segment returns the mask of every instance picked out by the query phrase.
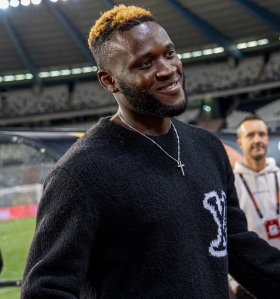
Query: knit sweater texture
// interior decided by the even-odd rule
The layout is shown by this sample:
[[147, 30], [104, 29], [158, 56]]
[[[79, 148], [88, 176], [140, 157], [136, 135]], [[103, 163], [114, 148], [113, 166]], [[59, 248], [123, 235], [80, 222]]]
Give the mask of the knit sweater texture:
[[[234, 184], [234, 177], [225, 151], [219, 139], [207, 131], [172, 120], [180, 136], [181, 158], [185, 172], [184, 177], [176, 163], [149, 140], [137, 133], [111, 122], [108, 118], [104, 118], [80, 139], [72, 147], [54, 167], [45, 179], [43, 195], [39, 205], [35, 235], [30, 250], [24, 275], [21, 299], [70, 299], [156, 299], [224, 299], [228, 298], [228, 288], [227, 275], [228, 271], [241, 285], [258, 298], [269, 299], [280, 298], [280, 252], [269, 245], [252, 232], [248, 232], [245, 216], [239, 207]], [[150, 137], [177, 159], [177, 137], [172, 127], [166, 135]]]

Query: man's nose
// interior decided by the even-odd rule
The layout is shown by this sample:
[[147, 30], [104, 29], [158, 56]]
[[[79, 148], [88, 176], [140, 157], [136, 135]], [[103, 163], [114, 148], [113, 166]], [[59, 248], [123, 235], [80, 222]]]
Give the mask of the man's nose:
[[159, 80], [160, 79], [164, 77], [171, 77], [175, 75], [177, 68], [175, 65], [170, 64], [170, 62], [163, 59], [162, 60], [158, 62], [158, 64], [156, 76]]
[[262, 142], [262, 138], [259, 134], [255, 134], [254, 137], [254, 142], [257, 143]]

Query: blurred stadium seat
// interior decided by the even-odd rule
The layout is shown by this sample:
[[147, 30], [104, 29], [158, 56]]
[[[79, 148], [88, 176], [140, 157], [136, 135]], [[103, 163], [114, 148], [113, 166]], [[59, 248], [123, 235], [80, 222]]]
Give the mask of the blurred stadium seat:
[[[222, 132], [227, 133], [235, 133], [237, 127], [242, 120], [247, 116], [253, 113], [257, 115], [263, 119], [269, 128], [274, 128], [280, 126], [280, 99], [278, 99], [257, 109], [252, 109], [251, 112], [247, 111], [238, 110], [234, 110], [230, 115], [228, 115], [225, 121], [226, 123], [226, 128], [222, 129]], [[254, 107], [254, 104], [250, 106]]]
[[58, 85], [60, 86], [45, 87], [40, 95], [35, 96], [31, 89], [26, 89], [14, 91], [10, 91], [7, 101], [7, 105], [5, 113], [2, 117], [17, 117], [35, 115], [48, 113], [48, 114], [62, 111], [67, 109], [68, 89], [68, 85]]
[[81, 83], [76, 83], [73, 95], [73, 100], [72, 107], [75, 109], [81, 110], [98, 108], [106, 106], [111, 104], [115, 104], [115, 100], [112, 94], [108, 92], [100, 85], [99, 81], [98, 81], [93, 82]]
[[82, 132], [86, 131], [92, 126], [98, 122], [84, 122], [82, 123], [67, 124], [54, 126], [52, 127], [58, 129], [63, 129], [71, 131], [71, 130], [75, 129], [75, 131], [80, 130]]
[[185, 123], [187, 123], [192, 122], [196, 120], [199, 115], [201, 111], [201, 109], [197, 108], [193, 108], [195, 109], [189, 109], [185, 112], [176, 118]]
[[270, 58], [269, 62], [267, 63], [265, 71], [263, 76], [262, 77], [261, 81], [266, 83], [267, 82], [279, 81], [280, 79], [280, 52], [276, 53], [273, 53]]
[[222, 130], [222, 132], [227, 133], [235, 133], [236, 131], [236, 129], [239, 124], [244, 118], [253, 113], [242, 111], [234, 110], [226, 119], [225, 121], [227, 126], [226, 127], [226, 128]]
[[186, 68], [184, 70], [186, 77], [186, 88], [189, 95], [210, 92], [218, 91], [237, 88], [248, 86], [255, 84], [261, 69], [263, 62], [262, 56], [259, 56], [251, 58], [246, 58], [240, 61], [239, 65], [232, 69], [226, 62], [220, 63], [216, 63], [212, 65], [204, 65]]
[[275, 126], [280, 124], [280, 99], [279, 99], [267, 104], [260, 108], [256, 110], [255, 109], [255, 113], [261, 117], [268, 125], [269, 126]]

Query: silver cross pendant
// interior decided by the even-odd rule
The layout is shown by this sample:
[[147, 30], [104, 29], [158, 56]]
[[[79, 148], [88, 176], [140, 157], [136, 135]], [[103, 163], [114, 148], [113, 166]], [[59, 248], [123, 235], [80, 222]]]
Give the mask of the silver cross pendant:
[[182, 172], [182, 175], [185, 176], [183, 168], [185, 165], [180, 162], [182, 161], [179, 161], [178, 164], [178, 166], [176, 167], [180, 167]]

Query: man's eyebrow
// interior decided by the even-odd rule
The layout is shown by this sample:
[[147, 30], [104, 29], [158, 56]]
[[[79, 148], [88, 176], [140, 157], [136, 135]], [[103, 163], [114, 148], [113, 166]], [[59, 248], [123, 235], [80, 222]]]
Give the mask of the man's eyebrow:
[[170, 43], [167, 44], [166, 47], [168, 49], [175, 46], [174, 45], [171, 41]]
[[[141, 59], [143, 58], [150, 57], [154, 54], [151, 52], [147, 52], [143, 54], [138, 56], [137, 59]], [[171, 42], [165, 45], [166, 50], [170, 49], [170, 48], [174, 47], [174, 44]]]

